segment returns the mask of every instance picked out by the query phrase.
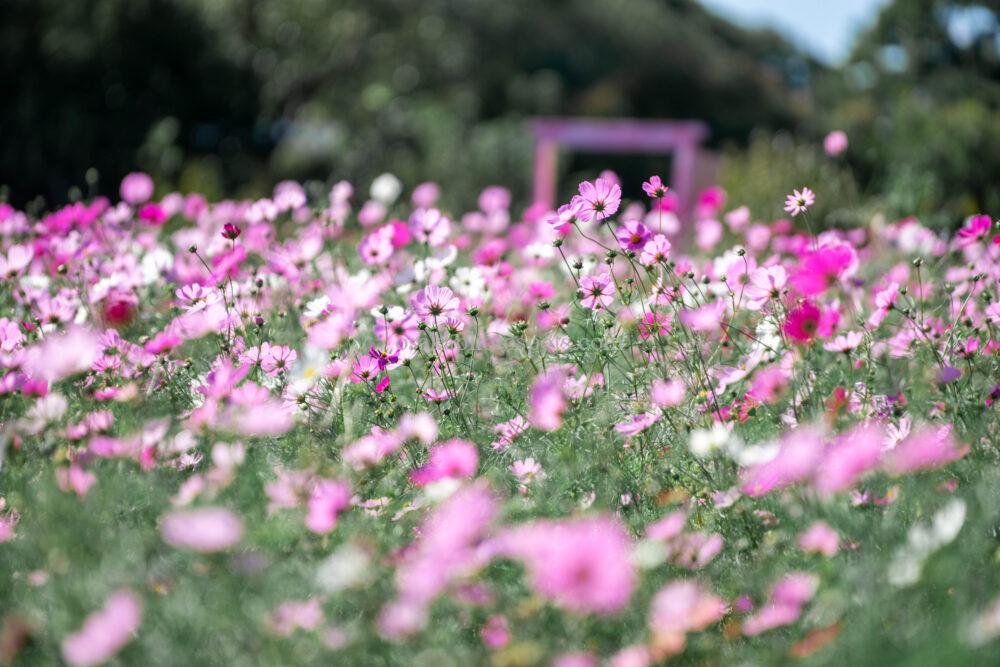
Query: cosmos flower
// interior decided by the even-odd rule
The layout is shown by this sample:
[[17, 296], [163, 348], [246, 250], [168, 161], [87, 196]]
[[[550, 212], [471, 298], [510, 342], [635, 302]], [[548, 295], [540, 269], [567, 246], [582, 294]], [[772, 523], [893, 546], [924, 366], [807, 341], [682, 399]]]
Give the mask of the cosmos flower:
[[582, 200], [582, 204], [579, 213], [580, 219], [584, 221], [601, 221], [615, 214], [620, 206], [622, 193], [620, 185], [606, 178], [598, 178], [595, 182], [584, 181], [579, 184], [579, 193]]
[[815, 202], [815, 195], [809, 188], [804, 187], [800, 190], [794, 190], [792, 194], [787, 196], [785, 204], [784, 210], [794, 216], [807, 211]]

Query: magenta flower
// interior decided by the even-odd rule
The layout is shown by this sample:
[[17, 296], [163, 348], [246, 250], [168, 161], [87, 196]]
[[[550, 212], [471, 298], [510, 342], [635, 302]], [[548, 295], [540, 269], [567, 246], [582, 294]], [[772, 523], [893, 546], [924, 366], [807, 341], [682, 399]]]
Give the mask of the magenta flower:
[[811, 343], [816, 336], [821, 334], [820, 328], [822, 315], [822, 311], [810, 301], [805, 300], [787, 314], [787, 318], [783, 328], [784, 333], [796, 342], [803, 344]]
[[582, 202], [580, 213], [581, 220], [588, 221], [592, 220], [601, 221], [616, 213], [621, 203], [621, 186], [605, 178], [599, 178], [594, 182], [584, 181], [579, 184], [579, 191]]
[[224, 224], [221, 234], [227, 240], [235, 241], [241, 235], [242, 231], [240, 227], [232, 223], [228, 222]]
[[616, 230], [616, 236], [621, 246], [626, 249], [634, 251], [642, 250], [646, 243], [650, 238], [650, 233], [642, 223], [637, 220], [629, 220]]
[[811, 296], [819, 294], [836, 284], [841, 275], [855, 263], [856, 253], [849, 244], [823, 245], [817, 250], [806, 255], [791, 279], [793, 285], [802, 296]]
[[986, 215], [977, 215], [969, 218], [964, 226], [956, 233], [955, 242], [956, 247], [963, 248], [976, 244], [986, 238], [989, 234], [992, 224], [990, 216]]

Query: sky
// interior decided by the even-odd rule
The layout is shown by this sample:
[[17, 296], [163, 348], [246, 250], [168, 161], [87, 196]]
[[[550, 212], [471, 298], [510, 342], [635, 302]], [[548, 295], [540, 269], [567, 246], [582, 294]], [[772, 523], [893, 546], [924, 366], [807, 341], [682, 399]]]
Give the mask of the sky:
[[797, 44], [828, 64], [840, 64], [847, 56], [858, 31], [873, 22], [878, 11], [889, 0], [701, 0], [702, 4], [735, 23], [749, 27], [770, 27], [780, 32]]

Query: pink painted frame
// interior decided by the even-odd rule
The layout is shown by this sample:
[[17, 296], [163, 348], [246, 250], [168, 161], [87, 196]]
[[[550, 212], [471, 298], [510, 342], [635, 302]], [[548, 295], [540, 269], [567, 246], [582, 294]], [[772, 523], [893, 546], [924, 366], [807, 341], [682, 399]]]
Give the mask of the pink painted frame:
[[699, 121], [670, 121], [623, 119], [559, 118], [534, 118], [528, 123], [535, 141], [533, 201], [543, 203], [552, 209], [556, 204], [558, 152], [561, 148], [620, 153], [670, 153], [674, 156], [668, 185], [678, 197], [682, 213], [690, 211], [693, 204], [696, 166], [699, 148], [709, 134], [708, 125]]

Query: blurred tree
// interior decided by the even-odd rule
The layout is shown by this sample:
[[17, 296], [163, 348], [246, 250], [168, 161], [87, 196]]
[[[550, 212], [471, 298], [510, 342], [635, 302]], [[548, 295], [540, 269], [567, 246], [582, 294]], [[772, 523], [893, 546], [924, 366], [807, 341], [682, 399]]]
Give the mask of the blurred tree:
[[882, 10], [875, 25], [858, 40], [849, 65], [824, 77], [818, 85], [818, 96], [829, 111], [822, 119], [826, 129], [841, 127], [851, 135], [849, 158], [869, 194], [882, 194], [890, 212], [898, 216], [916, 214], [928, 223], [940, 226], [958, 226], [963, 216], [1000, 209], [1000, 118], [1000, 1], [966, 0], [894, 0]]
[[[0, 183], [12, 185], [15, 201], [41, 192], [58, 202], [92, 165], [101, 172], [100, 190], [112, 193], [121, 175], [134, 168], [148, 169], [169, 185], [196, 186], [203, 178], [230, 193], [251, 192], [280, 177], [327, 179], [337, 176], [365, 182], [382, 170], [394, 171], [409, 184], [426, 179], [440, 180], [472, 202], [478, 189], [491, 182], [511, 183], [519, 195], [527, 192], [531, 149], [519, 120], [533, 114], [618, 115], [706, 119], [712, 126], [714, 141], [746, 142], [752, 127], [792, 128], [811, 107], [807, 86], [815, 66], [774, 33], [739, 30], [689, 0], [215, 0], [7, 0], [0, 32], [0, 70], [8, 84], [8, 103], [0, 107], [5, 140], [0, 147]], [[575, 168], [592, 166], [584, 158]]]

